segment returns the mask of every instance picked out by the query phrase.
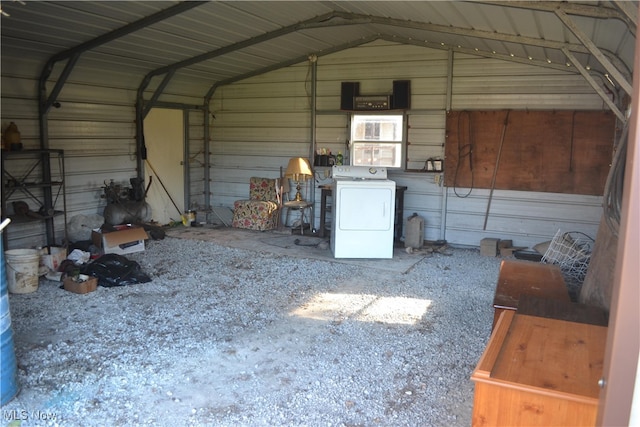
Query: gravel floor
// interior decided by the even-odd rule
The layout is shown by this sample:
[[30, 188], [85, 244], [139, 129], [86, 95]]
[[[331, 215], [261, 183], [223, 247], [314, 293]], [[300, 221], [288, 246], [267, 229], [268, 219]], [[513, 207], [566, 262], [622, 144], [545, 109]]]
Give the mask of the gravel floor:
[[2, 426], [21, 419], [21, 426], [51, 425], [70, 426], [140, 425], [183, 426], [470, 426], [473, 391], [470, 375], [489, 337], [493, 314], [491, 305], [500, 259], [480, 256], [479, 250], [453, 249], [426, 257], [404, 274], [326, 261], [303, 259], [225, 247], [209, 242], [170, 238], [148, 242], [146, 252], [129, 255], [154, 279], [150, 283], [98, 290], [82, 296], [58, 289], [59, 283], [44, 280], [36, 293], [9, 297], [19, 369], [20, 394], [2, 408]]

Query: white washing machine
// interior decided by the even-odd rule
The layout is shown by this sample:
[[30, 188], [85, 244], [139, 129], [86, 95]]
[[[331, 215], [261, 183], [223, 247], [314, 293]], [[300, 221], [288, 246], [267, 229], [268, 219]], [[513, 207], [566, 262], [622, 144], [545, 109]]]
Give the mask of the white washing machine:
[[383, 167], [355, 166], [333, 166], [332, 170], [333, 184], [332, 192], [333, 204], [331, 236], [331, 249], [335, 258], [393, 258], [394, 238], [395, 194], [396, 185], [394, 181], [387, 179], [387, 170]]

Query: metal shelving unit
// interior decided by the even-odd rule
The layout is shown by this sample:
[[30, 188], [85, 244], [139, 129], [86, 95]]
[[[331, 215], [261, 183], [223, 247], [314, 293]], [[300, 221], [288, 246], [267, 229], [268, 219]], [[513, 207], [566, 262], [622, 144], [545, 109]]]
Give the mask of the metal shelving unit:
[[[45, 228], [46, 246], [62, 246], [56, 242], [55, 229], [55, 218], [63, 217], [64, 240], [67, 241], [66, 225], [67, 221], [66, 214], [65, 168], [64, 159], [64, 151], [53, 149], [29, 149], [17, 151], [2, 151], [2, 218], [10, 217], [12, 226], [25, 225], [32, 222], [44, 222]], [[5, 249], [7, 246], [7, 234], [11, 231], [7, 229], [3, 235]]]

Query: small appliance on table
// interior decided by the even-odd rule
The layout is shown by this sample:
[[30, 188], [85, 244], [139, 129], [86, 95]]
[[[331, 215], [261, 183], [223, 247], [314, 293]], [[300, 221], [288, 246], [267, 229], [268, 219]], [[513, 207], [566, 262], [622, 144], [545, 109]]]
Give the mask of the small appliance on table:
[[333, 185], [332, 183], [333, 205], [331, 236], [331, 249], [335, 258], [392, 258], [394, 245], [394, 223], [396, 182], [387, 179], [387, 169], [383, 167], [369, 166], [353, 166], [341, 165], [332, 167]]

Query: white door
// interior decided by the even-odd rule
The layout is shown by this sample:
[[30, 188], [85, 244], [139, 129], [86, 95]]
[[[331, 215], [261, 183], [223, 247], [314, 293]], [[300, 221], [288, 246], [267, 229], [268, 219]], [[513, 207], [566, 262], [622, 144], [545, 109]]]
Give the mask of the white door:
[[181, 221], [181, 214], [186, 210], [184, 206], [184, 177], [183, 173], [184, 155], [184, 134], [183, 111], [173, 109], [153, 108], [144, 120], [144, 131], [147, 150], [147, 159], [144, 165], [146, 186], [152, 179], [146, 200], [152, 211], [152, 220], [164, 225], [172, 220]]

